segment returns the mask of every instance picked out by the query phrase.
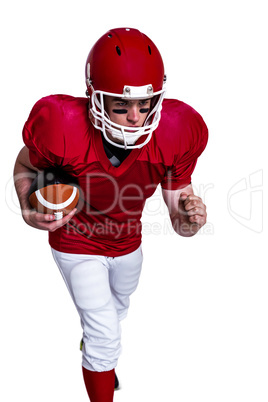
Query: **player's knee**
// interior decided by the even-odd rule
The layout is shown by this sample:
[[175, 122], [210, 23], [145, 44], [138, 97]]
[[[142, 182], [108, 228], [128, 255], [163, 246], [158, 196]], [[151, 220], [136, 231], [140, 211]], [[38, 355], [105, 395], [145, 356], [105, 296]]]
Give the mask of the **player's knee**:
[[111, 294], [109, 284], [107, 268], [100, 263], [95, 261], [88, 261], [79, 264], [74, 267], [71, 272], [70, 276], [70, 280], [74, 299], [78, 307], [83, 310], [95, 310], [101, 308], [107, 304], [111, 298]]

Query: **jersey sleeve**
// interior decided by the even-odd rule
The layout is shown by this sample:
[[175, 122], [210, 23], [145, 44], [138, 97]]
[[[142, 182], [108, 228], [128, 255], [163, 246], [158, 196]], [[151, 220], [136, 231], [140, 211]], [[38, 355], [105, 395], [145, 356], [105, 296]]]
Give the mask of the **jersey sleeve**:
[[174, 155], [173, 164], [167, 169], [167, 173], [161, 184], [163, 189], [174, 190], [185, 187], [191, 183], [191, 177], [196, 165], [198, 158], [202, 153], [207, 145], [208, 137], [208, 129], [202, 117], [192, 108], [189, 107], [180, 114], [176, 125], [172, 127]]
[[55, 101], [48, 97], [47, 98], [43, 98], [36, 103], [32, 109], [23, 129], [23, 139], [25, 144], [29, 150], [29, 154], [32, 165], [41, 170], [49, 166], [61, 165], [64, 154], [63, 144], [64, 142], [62, 131], [59, 126], [59, 119], [60, 115], [59, 111], [59, 107]]
[[52, 95], [41, 99], [34, 105], [26, 122], [23, 129], [23, 139], [25, 144], [29, 150], [30, 160], [33, 166], [41, 170], [50, 166], [63, 166], [69, 163], [70, 160], [78, 156], [81, 150], [81, 144], [83, 144], [88, 126], [87, 110], [86, 101], [77, 98], [73, 98], [66, 95]]

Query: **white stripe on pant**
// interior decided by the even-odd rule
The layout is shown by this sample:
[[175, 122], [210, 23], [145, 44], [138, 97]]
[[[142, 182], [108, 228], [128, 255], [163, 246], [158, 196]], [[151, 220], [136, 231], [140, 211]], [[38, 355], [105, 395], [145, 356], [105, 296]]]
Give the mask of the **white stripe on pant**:
[[140, 246], [136, 251], [126, 255], [113, 258], [95, 255], [87, 255], [63, 253], [52, 249], [52, 253], [62, 275], [80, 316], [83, 330], [83, 359], [82, 364], [87, 370], [96, 371], [109, 371], [116, 367], [121, 350], [121, 332], [120, 321], [126, 317], [129, 305], [129, 297], [136, 289], [138, 285], [142, 264], [142, 251]]

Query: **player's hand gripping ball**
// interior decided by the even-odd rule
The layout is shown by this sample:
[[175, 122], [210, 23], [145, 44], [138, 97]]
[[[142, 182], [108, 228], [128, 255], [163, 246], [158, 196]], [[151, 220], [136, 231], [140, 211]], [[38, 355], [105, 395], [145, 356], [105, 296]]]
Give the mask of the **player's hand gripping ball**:
[[62, 219], [66, 215], [69, 213], [77, 206], [79, 198], [79, 191], [78, 184], [75, 178], [58, 168], [48, 168], [38, 174], [32, 184], [29, 191], [29, 201], [32, 207], [38, 212], [46, 214], [54, 214], [56, 220]]

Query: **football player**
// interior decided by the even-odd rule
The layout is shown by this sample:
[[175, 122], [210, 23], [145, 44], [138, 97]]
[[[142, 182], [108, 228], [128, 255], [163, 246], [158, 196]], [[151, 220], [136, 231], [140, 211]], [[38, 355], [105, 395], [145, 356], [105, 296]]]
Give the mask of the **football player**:
[[[18, 155], [14, 170], [15, 184], [24, 220], [31, 226], [48, 231], [53, 256], [63, 277], [80, 316], [83, 330], [82, 351], [82, 364], [84, 381], [91, 402], [112, 402], [114, 393], [115, 369], [120, 353], [120, 321], [127, 316], [130, 295], [137, 289], [142, 263], [141, 236], [141, 216], [146, 199], [152, 196], [159, 184], [162, 189], [163, 197], [167, 205], [174, 230], [181, 236], [194, 236], [206, 222], [206, 208], [201, 198], [194, 194], [191, 182], [191, 176], [198, 158], [207, 145], [208, 130], [200, 114], [188, 105], [178, 100], [164, 99], [166, 78], [162, 58], [155, 44], [144, 34], [135, 29], [121, 28], [108, 31], [98, 40], [89, 53], [86, 63], [87, 98], [78, 98], [65, 95], [54, 95], [43, 98], [35, 104], [23, 129], [24, 147]], [[37, 213], [31, 209], [27, 196], [34, 172], [48, 167], [59, 167], [74, 176], [79, 182], [82, 205], [57, 222], [53, 215]]]

